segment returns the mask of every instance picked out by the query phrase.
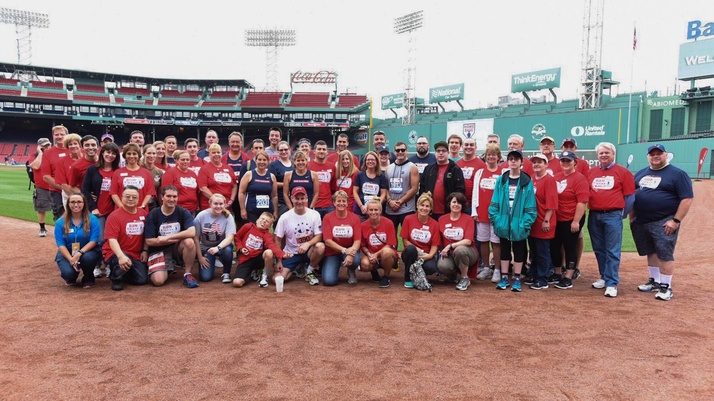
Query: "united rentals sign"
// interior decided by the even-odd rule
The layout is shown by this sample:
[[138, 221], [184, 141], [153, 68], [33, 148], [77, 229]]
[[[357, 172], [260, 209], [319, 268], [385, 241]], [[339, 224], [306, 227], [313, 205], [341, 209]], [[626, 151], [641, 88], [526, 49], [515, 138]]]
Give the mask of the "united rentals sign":
[[333, 71], [326, 71], [324, 70], [316, 72], [304, 72], [299, 70], [291, 74], [291, 84], [336, 84], [337, 77], [337, 73]]
[[560, 86], [561, 68], [554, 68], [552, 69], [543, 70], [512, 75], [511, 84], [512, 82], [512, 87], [511, 92], [514, 93], [540, 90], [543, 89], [556, 88]]

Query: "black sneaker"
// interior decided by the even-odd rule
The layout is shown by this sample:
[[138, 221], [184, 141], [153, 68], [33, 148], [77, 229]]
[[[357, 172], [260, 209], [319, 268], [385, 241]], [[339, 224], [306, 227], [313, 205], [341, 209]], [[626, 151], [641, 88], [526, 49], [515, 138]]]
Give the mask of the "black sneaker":
[[555, 287], [561, 289], [568, 289], [573, 287], [572, 280], [568, 278], [564, 277], [563, 276], [559, 282], [555, 284]]
[[532, 285], [536, 283], [536, 280], [532, 277], [527, 277], [521, 282], [525, 285], [529, 285], [528, 286]]
[[116, 291], [120, 291], [123, 290], [123, 282], [120, 280], [111, 280], [111, 289]]
[[529, 285], [529, 288], [535, 290], [539, 290], [548, 289], [550, 285], [546, 284], [541, 284], [537, 282], [533, 283], [534, 284]]
[[558, 274], [552, 274], [552, 275], [548, 277], [547, 282], [548, 280], [548, 284], [555, 284], [559, 282], [562, 278], [562, 276]]
[[375, 282], [381, 283], [381, 278], [378, 271], [376, 269], [371, 271], [372, 281]]
[[390, 281], [389, 277], [382, 277], [380, 280], [379, 284], [379, 288], [387, 288], [389, 287], [391, 282]]
[[581, 275], [581, 273], [579, 269], [577, 268], [575, 268], [572, 279], [574, 280], [579, 278]]

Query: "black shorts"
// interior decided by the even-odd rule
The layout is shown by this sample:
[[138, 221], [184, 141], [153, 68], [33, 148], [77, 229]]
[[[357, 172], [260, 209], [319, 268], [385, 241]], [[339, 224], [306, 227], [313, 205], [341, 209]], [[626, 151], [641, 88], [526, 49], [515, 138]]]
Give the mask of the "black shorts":
[[242, 263], [237, 266], [234, 278], [240, 278], [247, 281], [252, 271], [257, 270], [264, 268], [264, 261], [262, 255], [259, 255]]

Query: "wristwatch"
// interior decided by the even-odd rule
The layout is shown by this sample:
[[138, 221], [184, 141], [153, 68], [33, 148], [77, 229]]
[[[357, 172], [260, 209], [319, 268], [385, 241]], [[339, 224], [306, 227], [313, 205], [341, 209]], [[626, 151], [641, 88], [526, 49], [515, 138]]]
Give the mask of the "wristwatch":
[[680, 224], [681, 224], [681, 220], [675, 217], [673, 217], [672, 220], [677, 223]]
[[219, 245], [218, 245], [216, 247], [219, 253], [222, 249]]
[[342, 254], [345, 255], [347, 251], [347, 248], [343, 248], [342, 250]]

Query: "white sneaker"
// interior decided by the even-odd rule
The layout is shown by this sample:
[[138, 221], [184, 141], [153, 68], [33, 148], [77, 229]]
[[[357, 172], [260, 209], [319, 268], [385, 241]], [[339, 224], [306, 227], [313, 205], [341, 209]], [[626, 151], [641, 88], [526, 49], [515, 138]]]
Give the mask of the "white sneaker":
[[97, 278], [101, 278], [102, 276], [102, 270], [98, 267], [96, 267], [93, 272], [94, 277]]
[[223, 273], [221, 276], [222, 283], [231, 283], [232, 281], [229, 274], [227, 273]]
[[[268, 280], [267, 275], [262, 275], [260, 280], [259, 285], [260, 288], [264, 288], [268, 287]], [[280, 292], [282, 292], [281, 290]]]
[[46, 237], [47, 235], [47, 231], [43, 229], [41, 229], [39, 233], [39, 237]]
[[494, 269], [492, 274], [491, 281], [493, 283], [499, 283], [501, 280], [501, 273], [500, 269], [496, 268], [497, 269]]
[[602, 289], [606, 287], [605, 282], [606, 281], [602, 279], [598, 279], [596, 282], [592, 283], [592, 287], [598, 289]]
[[224, 267], [224, 266], [221, 261], [217, 258], [215, 261], [215, 267], [221, 268]]
[[105, 269], [105, 275], [106, 277], [110, 277], [111, 271], [110, 267], [108, 266], [106, 266]]
[[477, 275], [477, 280], [481, 280], [482, 281], [490, 277], [492, 277], [493, 273], [493, 270], [489, 267], [484, 267], [481, 272]]
[[319, 281], [315, 275], [314, 272], [307, 273], [305, 280], [312, 286], [319, 285]]
[[604, 294], [607, 298], [608, 297], [612, 298], [617, 297], [617, 287], [607, 287]]

